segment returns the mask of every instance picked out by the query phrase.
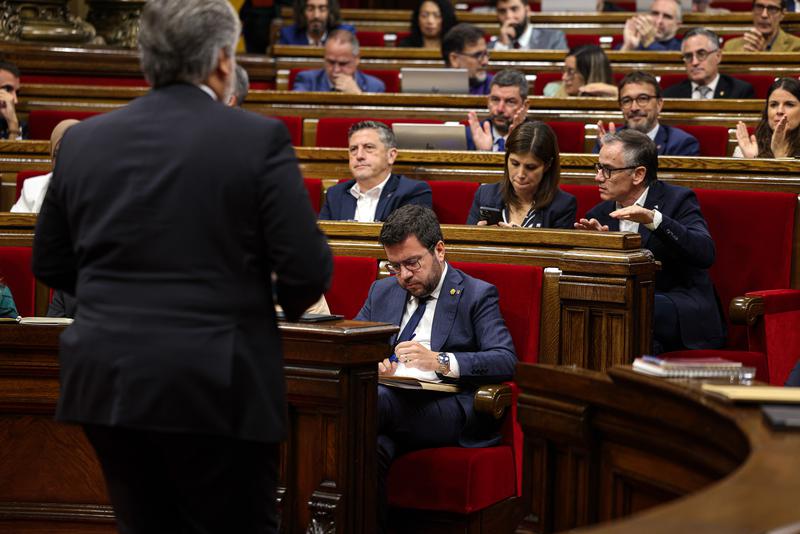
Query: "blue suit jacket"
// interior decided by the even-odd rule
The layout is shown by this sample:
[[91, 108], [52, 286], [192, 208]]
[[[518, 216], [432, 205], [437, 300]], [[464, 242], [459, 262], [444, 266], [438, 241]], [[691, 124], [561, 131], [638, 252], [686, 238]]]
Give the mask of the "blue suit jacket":
[[[577, 201], [574, 196], [558, 189], [552, 203], [544, 208], [536, 211], [529, 227], [534, 228], [557, 228], [572, 229], [576, 220]], [[507, 207], [503, 203], [501, 192], [501, 182], [489, 184], [484, 184], [476, 191], [466, 224], [475, 225], [480, 219], [480, 207], [492, 207], [503, 210]]]
[[[650, 186], [644, 208], [657, 209], [662, 215], [662, 222], [656, 230], [652, 232], [641, 223], [638, 230], [642, 237], [642, 246], [652, 252], [656, 260], [662, 261], [662, 269], [656, 273], [656, 291], [670, 298], [678, 309], [682, 341], [687, 348], [696, 349], [721, 348], [725, 341], [725, 328], [712, 282], [707, 271], [715, 260], [715, 247], [695, 194], [691, 189], [669, 184], [656, 180]], [[614, 201], [604, 201], [588, 211], [587, 218], [594, 218], [614, 232], [619, 230], [619, 221], [608, 215], [617, 208]]]
[[[497, 443], [497, 436], [490, 436], [496, 429], [496, 425], [475, 414], [473, 407], [473, 391], [478, 385], [496, 383], [512, 378], [517, 360], [512, 339], [500, 313], [497, 290], [494, 286], [448, 266], [444, 282], [436, 305], [431, 334], [431, 351], [452, 352], [458, 363], [460, 376], [457, 382], [464, 387], [464, 391], [451, 396], [453, 402], [461, 406], [466, 416], [466, 424], [459, 439], [462, 446], [488, 446]], [[355, 320], [376, 321], [400, 325], [409, 294], [398, 283], [394, 276], [373, 282], [367, 300]]]
[[[324, 69], [315, 69], [299, 72], [295, 80], [292, 89], [294, 91], [304, 91], [327, 92], [334, 91], [329, 79]], [[376, 93], [381, 93], [385, 92], [385, 85], [383, 81], [375, 77], [363, 73], [357, 70], [355, 74], [355, 79], [359, 87], [363, 92]]]
[[[678, 128], [659, 123], [659, 127], [654, 140], [657, 148], [658, 155], [689, 156], [696, 156], [700, 155], [700, 148], [699, 141], [692, 135]], [[593, 150], [595, 154], [600, 152], [600, 143], [597, 141]], [[627, 127], [617, 127], [617, 130], [621, 130]]]
[[[636, 49], [640, 51], [681, 51], [681, 39], [674, 37], [665, 41], [654, 41], [649, 46], [645, 47], [640, 44]], [[615, 50], [619, 50], [622, 46], [621, 42], [614, 47]]]
[[[295, 25], [291, 25], [280, 28], [278, 44], [293, 45], [309, 45], [309, 42], [306, 29], [302, 29]], [[329, 34], [332, 30], [343, 29], [356, 33], [355, 27], [347, 24], [341, 24], [328, 31]]]
[[[424, 181], [410, 179], [402, 175], [392, 174], [381, 193], [375, 215], [375, 221], [383, 221], [396, 209], [407, 204], [418, 204], [432, 208], [432, 194], [430, 186]], [[319, 220], [353, 220], [355, 215], [357, 200], [350, 194], [350, 190], [357, 182], [353, 179], [333, 186], [327, 190], [324, 203], [319, 216]]]

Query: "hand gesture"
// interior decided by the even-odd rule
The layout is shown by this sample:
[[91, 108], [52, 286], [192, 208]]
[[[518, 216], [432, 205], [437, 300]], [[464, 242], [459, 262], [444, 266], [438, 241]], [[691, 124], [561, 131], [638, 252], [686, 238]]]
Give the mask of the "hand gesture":
[[754, 28], [750, 28], [743, 34], [744, 42], [743, 50], [749, 52], [757, 52], [764, 51], [767, 43], [763, 35]]
[[609, 231], [609, 227], [606, 225], [601, 225], [598, 220], [594, 218], [590, 219], [581, 218], [578, 222], [574, 223], [574, 228], [579, 230], [602, 231]]
[[498, 38], [501, 43], [507, 47], [511, 47], [514, 40], [518, 37], [516, 34], [516, 30], [514, 27], [514, 23], [508, 20], [501, 26], [499, 33]]
[[619, 50], [624, 51], [629, 51], [637, 49], [641, 41], [641, 37], [636, 23], [637, 15], [626, 20], [623, 32], [623, 43]]
[[593, 82], [580, 87], [577, 95], [582, 96], [609, 97], [618, 98], [618, 90], [617, 86], [601, 82]]
[[422, 371], [435, 371], [439, 368], [438, 357], [438, 353], [428, 349], [418, 342], [414, 341], [405, 341], [398, 344], [395, 348], [395, 353], [400, 362], [404, 363], [406, 367], [419, 369]]
[[737, 122], [736, 134], [738, 145], [744, 158], [753, 158], [757, 157], [759, 151], [755, 135], [750, 135], [745, 124], [741, 121]]
[[15, 108], [14, 95], [5, 90], [0, 89], [0, 115], [6, 122], [9, 131], [19, 131], [19, 123]]
[[641, 206], [633, 205], [613, 211], [609, 215], [613, 218], [620, 220], [626, 220], [642, 224], [651, 224], [654, 219], [654, 212]]
[[526, 100], [521, 108], [515, 113], [509, 126], [508, 133], [509, 135], [515, 128], [521, 124], [526, 120], [529, 107], [528, 101]]
[[345, 93], [350, 94], [361, 94], [362, 92], [355, 79], [353, 76], [340, 75], [333, 78], [333, 83], [335, 90]]
[[381, 362], [378, 363], [379, 376], [393, 376], [397, 370], [399, 365], [398, 361], [391, 361], [388, 357]]
[[493, 141], [491, 131], [491, 126], [490, 121], [486, 121], [482, 126], [478, 119], [477, 114], [473, 111], [468, 112], [468, 120], [469, 126], [476, 149], [480, 151], [492, 151]]
[[612, 134], [616, 132], [616, 127], [614, 122], [609, 122], [608, 129], [606, 129], [602, 120], [597, 122], [598, 132], [598, 142], [602, 147], [603, 141], [603, 137], [608, 133]]
[[646, 48], [650, 46], [654, 42], [656, 34], [656, 27], [651, 18], [647, 16], [639, 16], [635, 18], [635, 22], [640, 39], [640, 43], [641, 47]]
[[790, 150], [790, 145], [787, 138], [788, 131], [787, 124], [788, 121], [787, 116], [783, 115], [779, 120], [773, 132], [771, 140], [771, 149], [774, 157], [778, 158], [791, 157]]

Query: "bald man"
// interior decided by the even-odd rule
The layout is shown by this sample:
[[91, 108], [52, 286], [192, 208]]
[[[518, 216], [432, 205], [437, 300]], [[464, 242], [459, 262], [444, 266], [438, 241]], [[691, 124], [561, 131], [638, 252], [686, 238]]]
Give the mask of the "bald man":
[[68, 119], [57, 124], [50, 137], [51, 172], [41, 176], [32, 177], [28, 179], [23, 183], [23, 188], [20, 197], [12, 207], [10, 211], [18, 213], [38, 213], [40, 209], [46, 193], [49, 182], [52, 176], [52, 170], [55, 166], [57, 152], [62, 138], [65, 133], [70, 127], [79, 122], [78, 120]]

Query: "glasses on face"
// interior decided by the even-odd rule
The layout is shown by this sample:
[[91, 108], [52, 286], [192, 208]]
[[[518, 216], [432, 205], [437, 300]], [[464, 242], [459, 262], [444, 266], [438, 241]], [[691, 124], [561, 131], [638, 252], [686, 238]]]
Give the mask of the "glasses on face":
[[754, 3], [752, 9], [753, 13], [760, 14], [765, 10], [766, 10], [769, 16], [773, 16], [780, 12], [782, 9], [780, 6], [768, 5], [760, 3]]
[[618, 168], [615, 168], [604, 165], [598, 162], [594, 164], [597, 173], [601, 173], [606, 180], [611, 179], [613, 173], [619, 171], [630, 170], [635, 169], [639, 166], [637, 165]]
[[576, 69], [571, 68], [567, 67], [562, 67], [561, 70], [562, 74], [566, 76], [567, 77], [572, 77], [577, 73]]
[[637, 106], [643, 107], [647, 105], [653, 99], [657, 97], [654, 95], [644, 94], [640, 94], [634, 98], [630, 97], [624, 97], [619, 100], [619, 103], [622, 109], [630, 108], [635, 100]]
[[708, 58], [711, 54], [716, 52], [720, 49], [709, 50], [701, 49], [694, 52], [688, 52], [681, 55], [681, 57], [685, 63], [691, 63], [695, 56], [699, 62], [701, 62]]
[[469, 53], [457, 52], [457, 56], [458, 55], [469, 57], [477, 61], [481, 61], [482, 60], [489, 57], [489, 50], [485, 49], [477, 52]]
[[387, 262], [386, 265], [387, 269], [390, 274], [395, 275], [399, 274], [403, 267], [410, 272], [414, 273], [418, 271], [422, 268], [421, 261], [422, 258], [412, 258], [405, 260], [401, 262]]

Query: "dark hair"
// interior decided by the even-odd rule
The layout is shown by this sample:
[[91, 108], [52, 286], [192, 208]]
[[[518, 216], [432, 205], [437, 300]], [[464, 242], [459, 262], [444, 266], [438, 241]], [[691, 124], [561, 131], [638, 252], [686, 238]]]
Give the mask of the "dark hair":
[[620, 93], [620, 95], [625, 85], [637, 83], [642, 84], [649, 84], [653, 86], [656, 98], [661, 99], [662, 97], [662, 90], [657, 79], [650, 73], [642, 71], [632, 71], [624, 76], [618, 86]]
[[576, 63], [576, 69], [584, 79], [587, 84], [599, 82], [609, 84], [613, 84], [613, 77], [611, 65], [604, 51], [599, 45], [587, 44], [570, 49], [566, 57], [574, 56]]
[[[329, 31], [341, 24], [340, 9], [338, 2], [338, 0], [327, 0], [328, 12], [327, 24], [326, 30]], [[293, 7], [295, 24], [299, 29], [304, 30], [307, 28], [307, 21], [305, 15], [305, 11], [307, 4], [307, 0], [295, 0]]]
[[623, 147], [623, 155], [626, 166], [644, 166], [646, 169], [645, 182], [648, 185], [657, 179], [658, 161], [658, 157], [657, 148], [654, 142], [644, 133], [629, 128], [612, 133], [606, 134], [602, 140], [603, 145], [610, 143], [621, 143]]
[[501, 185], [501, 194], [505, 204], [518, 207], [519, 201], [511, 182], [508, 170], [508, 161], [511, 154], [529, 154], [541, 160], [546, 167], [541, 181], [534, 196], [535, 205], [536, 209], [544, 208], [552, 202], [557, 192], [560, 179], [560, 163], [557, 137], [551, 127], [540, 121], [527, 121], [512, 130], [506, 141], [505, 148], [505, 156], [504, 179]]
[[[20, 78], [21, 74], [19, 68], [13, 63], [4, 60], [0, 60], [0, 70], [4, 70], [10, 72], [15, 78]], [[1, 279], [0, 282], [1, 284]]]
[[685, 42], [688, 38], [698, 36], [702, 36], [707, 38], [712, 44], [716, 46], [716, 49], [720, 49], [720, 39], [718, 35], [713, 31], [707, 28], [703, 27], [694, 27], [684, 34], [682, 42]]
[[442, 38], [447, 34], [449, 30], [457, 24], [457, 17], [452, 3], [448, 0], [421, 0], [415, 8], [412, 14], [410, 24], [410, 35], [399, 43], [398, 46], [405, 47], [421, 47], [425, 44], [419, 24], [419, 16], [422, 6], [426, 2], [433, 2], [440, 10], [442, 23], [441, 30], [439, 37]]
[[[786, 0], [781, 0], [780, 3], [781, 10], [786, 8]], [[756, 1], [753, 1], [753, 6], [755, 6]]]
[[459, 23], [448, 31], [443, 37], [441, 47], [441, 54], [446, 65], [450, 66], [449, 54], [453, 52], [460, 53], [469, 45], [484, 39], [484, 32], [479, 28], [471, 24], [465, 23]]
[[369, 129], [376, 130], [379, 138], [384, 145], [386, 149], [397, 148], [396, 136], [391, 128], [382, 122], [367, 120], [369, 121], [359, 121], [351, 126], [348, 131], [348, 142], [352, 135], [360, 130]]
[[415, 236], [426, 249], [432, 250], [438, 242], [443, 240], [441, 229], [437, 216], [431, 208], [414, 204], [407, 204], [393, 211], [382, 226], [379, 238], [379, 242], [384, 246], [391, 246], [401, 243], [411, 236]]
[[522, 72], [512, 69], [503, 69], [495, 75], [490, 84], [490, 88], [496, 85], [500, 87], [511, 87], [515, 86], [519, 88], [520, 94], [523, 100], [527, 98], [529, 86], [526, 77]]
[[[768, 115], [770, 97], [775, 90], [782, 89], [790, 93], [800, 101], [800, 81], [794, 78], [784, 77], [776, 80], [769, 88], [761, 118], [756, 130], [755, 134], [759, 151], [757, 156], [760, 158], [774, 158], [771, 146], [771, 142], [773, 131], [769, 124]], [[800, 128], [796, 128], [787, 132], [787, 139], [791, 148], [789, 156], [792, 157], [800, 155]]]

